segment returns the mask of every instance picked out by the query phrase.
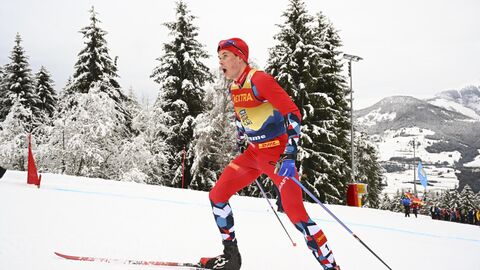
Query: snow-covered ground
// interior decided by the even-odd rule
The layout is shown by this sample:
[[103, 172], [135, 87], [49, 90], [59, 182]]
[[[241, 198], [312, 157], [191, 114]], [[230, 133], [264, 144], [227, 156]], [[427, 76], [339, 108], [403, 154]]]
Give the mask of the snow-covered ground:
[[[208, 193], [132, 183], [83, 178], [44, 173], [41, 188], [26, 185], [26, 172], [8, 171], [0, 181], [0, 270], [54, 270], [165, 269], [157, 266], [139, 266], [70, 261], [56, 257], [52, 252], [57, 251], [76, 255], [119, 258], [196, 262], [201, 256], [218, 255], [221, 251], [221, 239], [213, 220], [208, 200]], [[372, 209], [347, 207], [338, 205], [328, 205], [330, 209], [355, 233], [395, 270], [412, 269], [480, 269], [478, 258], [480, 251], [480, 228], [476, 226], [433, 220], [426, 216], [405, 218], [402, 214]], [[236, 221], [236, 230], [243, 259], [243, 270], [273, 269], [278, 270], [311, 270], [320, 268], [303, 242], [303, 238], [289, 222], [285, 214], [280, 216], [297, 245], [293, 247], [264, 199], [234, 196], [231, 201]], [[307, 209], [312, 217], [325, 231], [335, 255], [343, 270], [387, 269], [353, 237], [329, 216], [318, 204], [307, 204]]]

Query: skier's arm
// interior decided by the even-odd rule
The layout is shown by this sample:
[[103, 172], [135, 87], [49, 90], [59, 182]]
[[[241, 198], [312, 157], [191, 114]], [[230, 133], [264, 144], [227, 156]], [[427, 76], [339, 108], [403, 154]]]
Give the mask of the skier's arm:
[[256, 72], [252, 79], [252, 81], [256, 88], [260, 98], [266, 99], [284, 116], [286, 128], [287, 129], [288, 141], [285, 148], [284, 153], [277, 162], [275, 173], [281, 176], [291, 177], [295, 177], [296, 171], [295, 161], [298, 149], [297, 145], [298, 145], [301, 128], [301, 115], [298, 108], [286, 92], [276, 81], [273, 77], [263, 72]]
[[286, 148], [284, 152], [285, 155], [291, 155], [294, 160], [298, 151], [297, 145], [298, 146], [300, 134], [301, 122], [296, 113], [291, 112], [293, 113], [288, 113], [285, 120], [287, 129], [288, 140]]
[[297, 146], [298, 146], [301, 129], [301, 115], [298, 108], [286, 92], [276, 81], [273, 77], [263, 72], [259, 71], [253, 76], [252, 81], [257, 89], [260, 98], [268, 100], [285, 118], [285, 124], [287, 129], [288, 141], [284, 154], [289, 156], [291, 159], [295, 159], [298, 150]]

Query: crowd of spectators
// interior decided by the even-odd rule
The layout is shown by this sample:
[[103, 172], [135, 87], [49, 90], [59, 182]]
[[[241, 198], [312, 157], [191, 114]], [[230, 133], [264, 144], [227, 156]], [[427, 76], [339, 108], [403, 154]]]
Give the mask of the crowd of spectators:
[[434, 219], [448, 221], [463, 223], [476, 225], [480, 225], [480, 208], [476, 209], [470, 208], [471, 209], [458, 207], [456, 208], [443, 208], [436, 206], [430, 206], [430, 214], [433, 220]]

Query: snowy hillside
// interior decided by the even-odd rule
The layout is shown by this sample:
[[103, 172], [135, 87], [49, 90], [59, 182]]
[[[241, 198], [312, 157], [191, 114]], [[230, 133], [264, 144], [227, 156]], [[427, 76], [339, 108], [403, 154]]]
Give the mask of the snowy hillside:
[[[432, 191], [446, 189], [461, 188], [467, 184], [477, 192], [480, 188], [480, 181], [478, 177], [480, 169], [479, 159], [480, 141], [477, 136], [480, 129], [480, 92], [475, 86], [458, 91], [448, 91], [438, 94], [434, 99], [422, 100], [406, 96], [394, 96], [383, 99], [371, 107], [356, 112], [357, 130], [366, 132], [377, 146], [382, 164], [386, 169], [385, 180], [387, 186], [383, 191], [391, 194], [404, 190], [413, 190], [414, 167], [418, 159], [422, 161], [429, 180], [428, 190]], [[423, 192], [423, 187], [418, 184], [416, 189]], [[413, 147], [414, 139], [416, 143], [415, 154]]]
[[[425, 130], [414, 127], [415, 128], [404, 128], [396, 131], [390, 130], [386, 131], [382, 136], [375, 135], [372, 137], [377, 144], [380, 156], [380, 160], [395, 162], [398, 166], [402, 167], [400, 170], [388, 171], [385, 175], [387, 185], [383, 191], [384, 193], [394, 194], [399, 190], [413, 190], [414, 167], [413, 162], [413, 138], [415, 138], [416, 146], [415, 153], [415, 157], [421, 160], [428, 175], [429, 186], [427, 187], [429, 191], [433, 191], [453, 189], [459, 186], [458, 177], [454, 174], [459, 172], [454, 169], [454, 164], [460, 159], [461, 153], [457, 151], [447, 151], [436, 153], [429, 153], [426, 148], [438, 142], [438, 140], [429, 139], [428, 136], [435, 133], [429, 130]], [[416, 189], [422, 194], [424, 189], [418, 182]]]
[[[54, 256], [54, 251], [86, 256], [175, 261], [197, 261], [199, 257], [215, 255], [221, 253], [220, 237], [212, 217], [207, 193], [131, 183], [72, 177], [63, 175], [44, 174], [41, 189], [25, 184], [26, 172], [8, 171], [0, 181], [0, 269], [28, 270], [32, 269], [47, 270], [169, 269], [156, 266], [133, 266], [88, 262], [68, 261]], [[406, 269], [478, 269], [478, 255], [480, 251], [480, 230], [477, 226], [433, 220], [425, 216], [406, 218], [400, 213], [333, 205], [327, 206], [354, 232], [395, 270]], [[244, 262], [242, 270], [274, 269], [279, 270], [305, 270], [320, 269], [307, 249], [301, 236], [288, 221], [285, 215], [280, 216], [297, 245], [293, 247], [264, 199], [234, 196], [231, 201], [236, 221], [236, 231]], [[307, 209], [313, 218], [324, 229], [336, 256], [343, 270], [387, 269], [316, 204], [307, 204]]]

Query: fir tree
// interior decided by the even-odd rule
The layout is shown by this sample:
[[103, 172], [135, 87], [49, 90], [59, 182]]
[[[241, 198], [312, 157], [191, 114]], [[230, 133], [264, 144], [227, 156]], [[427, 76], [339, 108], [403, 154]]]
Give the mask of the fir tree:
[[6, 77], [5, 70], [3, 66], [0, 66], [0, 122], [2, 122], [5, 118], [8, 113], [9, 109], [8, 105], [7, 96], [8, 94], [6, 86]]
[[13, 105], [11, 106], [10, 111], [3, 122], [0, 122], [0, 163], [5, 167], [22, 171], [26, 169], [27, 153], [27, 134], [25, 130], [29, 129], [29, 124], [22, 119], [31, 119], [33, 116], [31, 109], [24, 106], [21, 101], [20, 97], [17, 96], [13, 101]]
[[367, 200], [367, 205], [374, 208], [378, 208], [380, 204], [380, 198], [382, 187], [382, 175], [383, 169], [379, 163], [378, 159], [378, 153], [375, 146], [367, 140], [365, 133], [362, 133], [361, 136], [356, 137], [356, 152], [357, 156], [356, 161], [357, 167], [356, 179], [358, 182], [367, 184], [368, 191]]
[[[320, 191], [316, 189], [317, 184], [323, 181], [317, 174], [326, 175], [320, 172], [313, 174], [310, 172], [304, 172], [304, 166], [314, 166], [306, 163], [305, 159], [311, 156], [305, 151], [304, 146], [309, 138], [308, 115], [312, 108], [308, 99], [308, 88], [312, 88], [316, 78], [312, 72], [315, 68], [312, 61], [318, 60], [318, 54], [312, 49], [313, 39], [313, 34], [311, 30], [313, 19], [307, 12], [304, 2], [300, 0], [291, 0], [286, 11], [281, 15], [285, 20], [283, 24], [279, 25], [280, 29], [279, 33], [274, 36], [277, 43], [270, 51], [270, 55], [268, 61], [266, 71], [273, 75], [279, 83], [291, 97], [301, 112], [302, 118], [301, 140], [299, 150], [299, 158], [300, 162], [299, 171], [300, 179], [308, 189], [312, 191], [317, 197], [320, 196]], [[320, 200], [325, 201], [324, 195]], [[326, 166], [319, 166], [317, 168], [323, 168]]]
[[123, 164], [122, 169], [119, 176], [122, 181], [126, 181], [142, 183], [155, 183], [154, 173], [152, 172], [162, 168], [161, 163], [156, 162], [158, 159], [152, 155], [152, 146], [159, 142], [155, 142], [154, 136], [148, 133], [148, 127], [151, 125], [155, 125], [155, 119], [152, 119], [151, 111], [142, 109], [140, 104], [134, 93], [133, 88], [130, 87], [128, 93], [128, 101], [126, 104], [127, 109], [132, 113], [132, 127], [137, 135], [124, 141], [124, 144], [120, 153], [116, 156], [114, 158]]
[[[339, 49], [341, 45], [340, 38], [332, 25], [322, 13], [318, 13], [314, 20], [313, 29], [314, 34], [313, 49], [316, 53], [311, 61], [318, 68], [312, 71], [315, 77], [314, 87], [310, 88], [307, 94], [310, 101], [310, 106], [305, 117], [306, 135], [302, 148], [306, 154], [306, 159], [302, 161], [303, 173], [310, 175], [315, 175], [315, 180], [319, 183], [315, 186], [320, 192], [320, 197], [330, 202], [342, 203], [345, 197], [346, 183], [349, 176], [348, 164], [350, 160], [348, 151], [350, 144], [347, 136], [350, 129], [350, 123], [348, 115], [349, 107], [346, 99], [348, 92], [345, 86], [345, 78], [341, 75], [342, 66]], [[322, 173], [318, 173], [318, 168], [322, 168]]]
[[35, 77], [35, 90], [41, 102], [40, 105], [40, 109], [47, 118], [51, 119], [53, 116], [56, 109], [58, 99], [55, 91], [53, 87], [53, 81], [50, 74], [47, 69], [42, 65], [39, 71]]
[[169, 127], [164, 123], [170, 123], [172, 120], [169, 115], [164, 112], [159, 106], [154, 106], [152, 111], [146, 111], [146, 114], [141, 116], [145, 120], [146, 126], [143, 126], [142, 123], [135, 119], [134, 123], [138, 130], [142, 130], [138, 136], [144, 140], [151, 155], [149, 159], [145, 161], [150, 165], [147, 173], [148, 175], [148, 183], [158, 185], [167, 185], [169, 179], [164, 176], [171, 175], [170, 167], [166, 166], [169, 161], [175, 159], [168, 150], [166, 142], [164, 138], [169, 136], [173, 136]]
[[11, 108], [15, 100], [17, 100], [21, 103], [23, 107], [31, 111], [33, 114], [23, 114], [18, 117], [22, 117], [20, 120], [26, 123], [25, 127], [25, 131], [30, 132], [39, 125], [38, 121], [40, 112], [39, 108], [40, 104], [40, 100], [34, 91], [33, 80], [28, 59], [22, 46], [21, 45], [21, 36], [17, 33], [15, 40], [16, 44], [12, 50], [10, 58], [11, 62], [6, 66], [5, 70], [4, 91], [6, 94], [2, 99], [2, 106], [0, 120], [4, 120]]
[[[164, 44], [163, 49], [164, 53], [162, 57], [158, 58], [159, 64], [154, 70], [151, 76], [160, 86], [160, 92], [156, 102], [154, 111], [161, 112], [166, 115], [158, 117], [163, 125], [168, 128], [168, 132], [158, 132], [159, 140], [164, 140], [168, 147], [166, 155], [171, 157], [166, 164], [168, 171], [164, 178], [169, 180], [166, 184], [177, 187], [181, 185], [182, 175], [185, 175], [185, 185], [189, 185], [191, 178], [191, 168], [194, 158], [193, 131], [196, 124], [195, 118], [204, 110], [205, 83], [212, 81], [210, 71], [201, 61], [209, 56], [197, 40], [198, 29], [193, 23], [195, 17], [191, 15], [184, 1], [178, 1], [176, 7], [176, 21], [165, 24], [173, 38], [171, 42]], [[184, 148], [186, 152], [184, 160]]]
[[290, 0], [288, 8], [281, 16], [285, 18], [285, 22], [280, 26], [280, 32], [273, 37], [279, 43], [270, 50], [270, 54], [267, 65], [266, 71], [273, 75], [279, 83], [287, 92], [302, 111], [302, 115], [306, 114], [304, 110], [305, 98], [305, 88], [311, 85], [314, 80], [311, 73], [311, 66], [309, 60], [311, 57], [312, 32], [310, 27], [312, 22], [312, 17], [308, 14], [304, 3], [300, 0]]
[[392, 201], [387, 193], [384, 193], [382, 198], [378, 207], [378, 209], [385, 210], [391, 210], [392, 206]]
[[[115, 109], [122, 114], [124, 121], [123, 125], [127, 128], [125, 136], [129, 136], [128, 132], [131, 132], [131, 121], [132, 117], [130, 112], [126, 109], [125, 104], [129, 98], [123, 93], [117, 80], [118, 76], [117, 71], [116, 58], [114, 62], [109, 54], [109, 52], [105, 38], [107, 32], [99, 27], [100, 21], [97, 16], [93, 6], [90, 11], [90, 24], [79, 31], [83, 34], [85, 46], [78, 55], [78, 59], [74, 67], [74, 73], [72, 79], [65, 89], [66, 94], [70, 95], [74, 93], [88, 93], [94, 84], [102, 82], [100, 85], [107, 85], [103, 82], [108, 81], [109, 87], [103, 87], [99, 90], [105, 91], [109, 98], [116, 102]], [[75, 100], [70, 101], [75, 103]]]
[[[98, 13], [96, 13], [93, 6], [90, 10], [90, 25], [87, 26], [81, 29], [80, 33], [84, 36], [84, 42], [86, 46], [82, 49], [78, 55], [78, 59], [74, 68], [73, 80], [67, 89], [68, 92], [88, 93], [92, 83], [102, 81], [105, 77], [109, 80], [114, 89], [119, 89], [119, 85], [115, 78], [118, 78], [116, 65], [109, 55], [109, 53], [105, 36], [108, 33], [98, 26], [101, 22], [97, 17]], [[117, 101], [124, 98], [124, 94], [120, 91], [116, 91], [113, 93], [107, 93]]]
[[441, 198], [441, 205], [446, 208], [452, 209], [457, 207], [460, 205], [459, 198], [459, 194], [458, 190], [449, 190], [445, 192]]
[[125, 105], [126, 105], [128, 111], [130, 111], [132, 115], [132, 117], [135, 117], [142, 112], [142, 108], [138, 99], [136, 96], [132, 87], [130, 87], [127, 93], [128, 100], [127, 101]]
[[119, 160], [119, 157], [125, 157], [124, 148], [131, 146], [132, 129], [131, 125], [132, 117], [127, 107], [128, 98], [122, 91], [116, 79], [118, 77], [116, 65], [110, 58], [104, 37], [107, 33], [98, 26], [99, 21], [92, 6], [90, 19], [91, 24], [80, 31], [84, 36], [86, 46], [79, 54], [79, 58], [75, 66], [74, 74], [63, 91], [58, 105], [59, 109], [53, 128], [49, 129], [49, 141], [45, 144], [52, 150], [45, 153], [46, 167], [62, 173], [110, 179], [122, 179], [124, 174], [131, 172], [131, 168], [127, 167], [130, 163]]
[[114, 87], [107, 78], [102, 81], [93, 83], [88, 93], [82, 93], [64, 94], [60, 100], [61, 113], [56, 118], [50, 132], [49, 150], [48, 156], [50, 161], [48, 167], [55, 171], [72, 175], [95, 177], [110, 179], [119, 179], [122, 172], [129, 171], [125, 168], [125, 162], [117, 159], [123, 151], [127, 140], [125, 126], [120, 124], [125, 122], [124, 115], [121, 111], [117, 110], [117, 103], [106, 94]]
[[467, 209], [475, 208], [479, 207], [480, 203], [478, 198], [473, 191], [471, 187], [468, 184], [464, 186], [464, 187], [460, 194], [460, 200], [459, 198], [460, 207]]
[[285, 22], [280, 27], [280, 32], [274, 37], [279, 43], [271, 49], [267, 69], [279, 82], [282, 87], [288, 92], [302, 113], [302, 128], [301, 141], [299, 149], [299, 174], [304, 185], [323, 201], [339, 203], [343, 201], [349, 172], [348, 170], [347, 137], [349, 125], [345, 117], [348, 111], [348, 107], [345, 98], [346, 93], [344, 84], [345, 80], [340, 74], [342, 65], [338, 59], [340, 40], [334, 29], [321, 14], [314, 18], [307, 13], [304, 3], [300, 0], [291, 0], [288, 8], [283, 15]]

